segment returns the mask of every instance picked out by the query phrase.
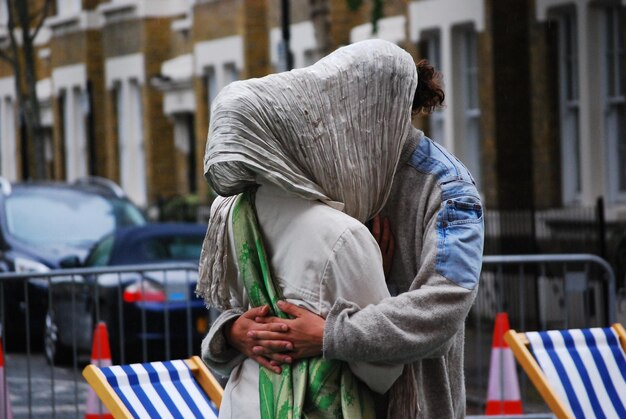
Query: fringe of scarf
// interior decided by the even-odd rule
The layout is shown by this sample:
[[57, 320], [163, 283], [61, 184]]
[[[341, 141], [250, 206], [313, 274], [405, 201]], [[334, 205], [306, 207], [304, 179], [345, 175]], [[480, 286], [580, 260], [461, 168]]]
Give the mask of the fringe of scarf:
[[413, 366], [412, 364], [405, 364], [402, 375], [398, 378], [389, 391], [387, 418], [400, 419], [410, 419], [417, 418], [419, 411], [417, 384]]
[[228, 256], [228, 222], [233, 205], [237, 196], [216, 198], [212, 205], [210, 218], [206, 235], [203, 244], [199, 262], [199, 276], [195, 292], [197, 296], [203, 299], [207, 307], [215, 307], [219, 310], [223, 311], [231, 308], [230, 299], [230, 294], [226, 276]]

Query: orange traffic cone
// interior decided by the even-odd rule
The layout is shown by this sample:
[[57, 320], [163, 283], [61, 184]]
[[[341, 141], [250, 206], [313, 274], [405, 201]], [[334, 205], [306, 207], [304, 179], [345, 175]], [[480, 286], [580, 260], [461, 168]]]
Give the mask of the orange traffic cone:
[[503, 312], [496, 315], [489, 374], [489, 378], [486, 411], [486, 415], [491, 415], [522, 414], [523, 412], [518, 380], [515, 365], [513, 353], [508, 345], [504, 340], [504, 335], [509, 328], [508, 314]]
[[8, 419], [12, 419], [13, 417], [9, 391], [4, 372], [4, 356], [2, 348], [2, 344], [0, 340], [0, 417]]
[[[111, 355], [107, 328], [105, 322], [99, 322], [94, 331], [92, 348], [91, 363], [99, 367], [107, 367], [112, 365]], [[98, 418], [107, 419], [113, 419], [113, 417], [102, 404], [93, 389], [90, 386], [87, 398], [85, 419], [94, 419]]]

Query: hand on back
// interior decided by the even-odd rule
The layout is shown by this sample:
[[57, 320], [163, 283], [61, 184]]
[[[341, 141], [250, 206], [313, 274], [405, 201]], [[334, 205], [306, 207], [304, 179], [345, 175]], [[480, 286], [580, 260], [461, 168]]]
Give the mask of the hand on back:
[[390, 226], [389, 219], [385, 217], [384, 221], [380, 215], [376, 215], [372, 220], [370, 229], [373, 236], [380, 248], [383, 262], [383, 268], [386, 280], [389, 281], [395, 248], [395, 243]]

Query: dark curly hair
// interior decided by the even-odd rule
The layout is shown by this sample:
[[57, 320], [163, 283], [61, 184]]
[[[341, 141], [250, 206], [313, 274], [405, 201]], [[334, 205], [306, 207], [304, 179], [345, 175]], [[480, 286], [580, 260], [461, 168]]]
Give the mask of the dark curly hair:
[[442, 86], [442, 76], [428, 61], [423, 59], [417, 63], [418, 81], [413, 100], [412, 111], [414, 115], [421, 114], [431, 114], [436, 108], [442, 108], [445, 96]]

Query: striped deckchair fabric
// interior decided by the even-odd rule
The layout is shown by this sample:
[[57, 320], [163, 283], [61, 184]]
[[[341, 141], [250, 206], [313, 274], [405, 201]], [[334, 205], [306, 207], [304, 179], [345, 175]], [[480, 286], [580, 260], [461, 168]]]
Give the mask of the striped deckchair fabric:
[[510, 329], [505, 335], [505, 339], [511, 348], [515, 356], [549, 407], [558, 418], [626, 418], [626, 333], [620, 324], [616, 324], [609, 328], [572, 329], [519, 333]]
[[217, 418], [223, 392], [222, 388], [199, 357], [195, 356], [190, 359], [101, 367], [89, 364], [83, 371], [83, 375], [99, 397], [115, 418]]

